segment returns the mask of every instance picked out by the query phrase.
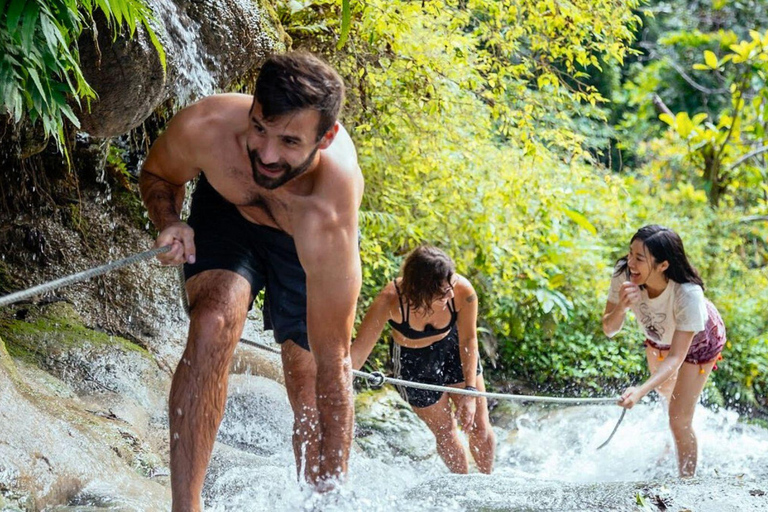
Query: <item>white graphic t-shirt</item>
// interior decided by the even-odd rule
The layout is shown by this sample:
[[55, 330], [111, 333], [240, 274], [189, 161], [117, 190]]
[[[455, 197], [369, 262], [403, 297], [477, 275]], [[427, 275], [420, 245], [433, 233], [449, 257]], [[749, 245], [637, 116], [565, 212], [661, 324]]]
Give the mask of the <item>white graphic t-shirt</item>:
[[[706, 303], [702, 288], [698, 284], [688, 283], [680, 284], [670, 279], [665, 290], [658, 296], [652, 299], [648, 297], [647, 290], [641, 288], [641, 299], [630, 307], [634, 313], [641, 329], [650, 340], [660, 345], [670, 346], [675, 330], [697, 332], [704, 330], [708, 315], [706, 307]], [[614, 304], [618, 304], [620, 287], [627, 279], [622, 275], [612, 277], [608, 301]]]

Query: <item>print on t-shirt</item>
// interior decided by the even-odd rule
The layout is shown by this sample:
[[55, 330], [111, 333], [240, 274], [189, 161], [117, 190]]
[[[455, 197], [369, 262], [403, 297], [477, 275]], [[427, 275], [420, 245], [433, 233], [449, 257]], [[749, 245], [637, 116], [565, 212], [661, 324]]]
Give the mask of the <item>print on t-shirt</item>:
[[658, 344], [662, 341], [665, 330], [663, 324], [667, 316], [665, 313], [656, 313], [652, 311], [647, 303], [641, 301], [639, 308], [641, 315], [640, 320], [645, 329], [647, 337]]

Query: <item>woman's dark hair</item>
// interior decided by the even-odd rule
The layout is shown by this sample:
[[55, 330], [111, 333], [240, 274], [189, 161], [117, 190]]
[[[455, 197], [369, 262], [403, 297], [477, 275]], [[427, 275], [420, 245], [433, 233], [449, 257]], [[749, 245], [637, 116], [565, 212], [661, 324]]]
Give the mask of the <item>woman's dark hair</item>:
[[338, 73], [328, 64], [317, 56], [307, 52], [289, 52], [270, 56], [262, 66], [257, 79], [254, 100], [259, 102], [265, 119], [269, 120], [301, 109], [314, 109], [320, 113], [317, 137], [317, 141], [336, 123], [344, 98], [344, 84]]
[[[666, 261], [670, 264], [664, 272], [665, 278], [681, 283], [694, 283], [704, 288], [704, 284], [696, 269], [690, 264], [685, 253], [683, 243], [678, 234], [671, 229], [657, 225], [648, 225], [639, 229], [631, 239], [630, 246], [636, 239], [642, 242], [657, 264]], [[626, 256], [617, 261], [615, 275], [627, 274], [628, 270], [628, 262]]]
[[445, 283], [450, 283], [455, 271], [455, 265], [449, 256], [441, 250], [433, 246], [423, 244], [411, 252], [405, 260], [402, 269], [401, 293], [405, 298], [409, 307], [431, 313], [431, 305], [435, 298], [442, 295]]

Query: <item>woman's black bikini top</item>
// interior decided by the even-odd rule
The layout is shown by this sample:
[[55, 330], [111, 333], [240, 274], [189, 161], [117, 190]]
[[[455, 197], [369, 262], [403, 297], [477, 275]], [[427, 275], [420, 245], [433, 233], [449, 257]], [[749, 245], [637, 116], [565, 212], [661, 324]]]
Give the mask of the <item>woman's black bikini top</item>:
[[397, 291], [401, 315], [403, 321], [399, 323], [391, 319], [387, 321], [394, 329], [402, 334], [405, 338], [416, 340], [435, 336], [441, 334], [447, 333], [453, 328], [457, 321], [457, 315], [453, 296], [448, 304], [449, 311], [451, 312], [451, 318], [448, 325], [442, 328], [436, 328], [427, 322], [423, 331], [413, 329], [409, 324], [410, 308], [404, 307], [402, 296], [396, 282], [393, 282]]

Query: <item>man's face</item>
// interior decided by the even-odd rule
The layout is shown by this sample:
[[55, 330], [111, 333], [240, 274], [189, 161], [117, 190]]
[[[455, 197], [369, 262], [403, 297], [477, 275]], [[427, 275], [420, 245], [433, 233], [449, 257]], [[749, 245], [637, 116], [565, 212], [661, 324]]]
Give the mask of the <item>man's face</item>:
[[260, 104], [256, 100], [250, 113], [250, 128], [246, 143], [254, 180], [260, 186], [270, 190], [275, 189], [307, 171], [312, 164], [323, 140], [317, 141], [317, 131], [320, 115], [317, 111], [309, 109], [301, 110], [277, 117], [268, 121], [263, 118]]

